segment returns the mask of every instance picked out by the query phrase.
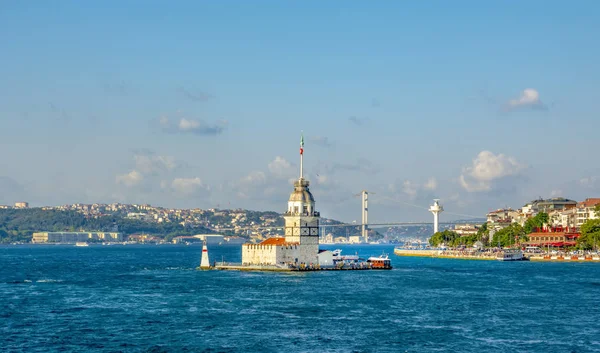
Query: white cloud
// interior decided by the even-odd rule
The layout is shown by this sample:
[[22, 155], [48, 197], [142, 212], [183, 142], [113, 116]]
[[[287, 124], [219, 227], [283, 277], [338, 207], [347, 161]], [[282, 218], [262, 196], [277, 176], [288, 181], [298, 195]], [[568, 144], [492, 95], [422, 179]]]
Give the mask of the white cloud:
[[188, 131], [196, 129], [200, 126], [200, 122], [195, 120], [190, 120], [183, 118], [180, 121], [178, 126], [180, 131]]
[[418, 185], [417, 185], [412, 182], [408, 180], [405, 180], [403, 183], [402, 191], [411, 198], [413, 198], [416, 196], [418, 189]]
[[423, 185], [423, 189], [428, 190], [432, 190], [430, 191], [436, 190], [437, 186], [437, 181], [434, 177], [430, 177], [427, 182]]
[[490, 191], [494, 182], [505, 177], [519, 174], [524, 168], [523, 164], [518, 163], [515, 158], [506, 156], [503, 154], [494, 155], [491, 151], [481, 151], [473, 161], [472, 166], [463, 168], [463, 172], [459, 179], [461, 186], [469, 192]]
[[437, 180], [433, 177], [431, 177], [423, 184], [409, 180], [404, 180], [400, 186], [398, 183], [393, 183], [388, 185], [388, 190], [393, 194], [398, 192], [402, 192], [412, 200], [422, 197], [426, 195], [430, 196], [430, 192], [437, 189]]
[[556, 197], [561, 196], [563, 195], [563, 191], [559, 189], [555, 189], [557, 190], [552, 190], [551, 193], [551, 197]]
[[175, 119], [174, 121], [165, 116], [161, 116], [159, 119], [159, 124], [163, 131], [169, 133], [190, 133], [200, 135], [218, 135], [224, 132], [228, 124], [227, 120], [219, 120], [211, 124], [199, 119], [183, 118]]
[[204, 185], [200, 178], [197, 177], [193, 178], [177, 178], [172, 181], [171, 186], [172, 190], [179, 193], [188, 195], [193, 194], [199, 191], [205, 191], [209, 189], [208, 186]]
[[311, 140], [309, 141], [313, 143], [316, 145], [323, 147], [332, 147], [332, 143], [329, 141], [328, 137], [324, 136], [314, 136], [309, 138]]
[[593, 188], [596, 186], [599, 179], [598, 177], [594, 176], [589, 176], [591, 177], [587, 177], [581, 178], [579, 182], [581, 186], [585, 187], [586, 188]]
[[507, 103], [509, 109], [526, 108], [540, 108], [544, 109], [545, 106], [540, 99], [539, 93], [536, 89], [528, 88], [521, 92], [520, 98], [509, 100], [508, 105]]
[[136, 170], [132, 170], [131, 172], [123, 175], [119, 175], [116, 177], [116, 181], [118, 184], [122, 184], [128, 187], [132, 187], [138, 185], [143, 179], [143, 175], [137, 171]]
[[243, 198], [254, 198], [258, 195], [262, 193], [267, 182], [267, 177], [265, 173], [260, 171], [252, 171], [247, 175], [243, 177], [238, 181], [234, 183], [232, 188], [236, 191], [238, 197]]
[[169, 121], [168, 117], [163, 115], [159, 118], [159, 122], [161, 126], [165, 127], [169, 125]]
[[174, 157], [168, 156], [158, 156], [150, 154], [135, 154], [134, 158], [136, 169], [145, 174], [154, 173], [164, 171], [170, 171], [174, 169], [177, 165]]
[[266, 183], [266, 176], [264, 172], [258, 171], [252, 171], [246, 176], [241, 179], [241, 182], [245, 184], [254, 185], [262, 185]]
[[326, 185], [330, 183], [331, 181], [331, 179], [326, 175], [316, 175], [316, 183], [319, 185]]
[[268, 168], [271, 173], [275, 176], [281, 178], [289, 178], [293, 173], [293, 169], [291, 163], [284, 158], [280, 156], [276, 156], [275, 159], [268, 164]]

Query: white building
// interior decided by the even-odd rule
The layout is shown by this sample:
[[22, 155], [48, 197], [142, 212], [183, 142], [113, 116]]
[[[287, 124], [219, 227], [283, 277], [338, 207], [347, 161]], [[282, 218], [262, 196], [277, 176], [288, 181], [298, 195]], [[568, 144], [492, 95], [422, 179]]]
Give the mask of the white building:
[[579, 227], [583, 224], [590, 219], [595, 219], [599, 218], [595, 211], [595, 206], [600, 203], [600, 198], [589, 198], [584, 201], [577, 204], [576, 211], [577, 209], [576, 222], [576, 226]]
[[320, 214], [315, 209], [315, 200], [309, 189], [309, 181], [303, 178], [303, 137], [300, 148], [300, 177], [294, 184], [294, 189], [289, 198], [287, 211], [284, 215], [285, 223], [285, 237], [276, 237], [267, 239], [257, 244], [242, 244], [242, 264], [247, 265], [268, 265], [299, 264], [314, 265], [318, 264], [319, 242], [319, 228]]
[[454, 227], [454, 232], [462, 236], [474, 235], [477, 234], [478, 230], [479, 227], [477, 225], [469, 224], [456, 224]]
[[123, 241], [123, 237], [122, 233], [114, 232], [34, 232], [32, 238], [32, 243], [65, 243], [67, 244], [79, 242], [95, 241], [114, 242], [119, 242]]
[[25, 209], [25, 208], [29, 208], [29, 206], [28, 202], [17, 202], [14, 204], [14, 208]]

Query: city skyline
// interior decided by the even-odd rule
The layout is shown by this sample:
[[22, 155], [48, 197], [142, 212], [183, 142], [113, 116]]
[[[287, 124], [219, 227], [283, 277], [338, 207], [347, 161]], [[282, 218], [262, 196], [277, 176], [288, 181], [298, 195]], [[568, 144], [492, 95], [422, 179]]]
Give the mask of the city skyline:
[[78, 203], [134, 203], [176, 208], [239, 208], [282, 212], [294, 179], [299, 176], [299, 137], [304, 130], [305, 146], [304, 170], [322, 216], [349, 222], [360, 219], [360, 190], [370, 190], [370, 222], [401, 221], [432, 221], [427, 209], [437, 197], [446, 209], [441, 220], [482, 217], [491, 210], [508, 206], [516, 208], [533, 199], [560, 196], [579, 201], [600, 195], [600, 167], [594, 165], [599, 105], [596, 97], [600, 50], [592, 44], [600, 27], [593, 15], [600, 7], [596, 2], [533, 1], [511, 5], [471, 1], [437, 2], [434, 10], [424, 3], [314, 3], [258, 1], [253, 3], [179, 2], [166, 9], [155, 3], [109, 1], [96, 4], [60, 3], [7, 3], [0, 12], [0, 50], [4, 53], [0, 65], [0, 117], [0, 204], [28, 201], [32, 207]]

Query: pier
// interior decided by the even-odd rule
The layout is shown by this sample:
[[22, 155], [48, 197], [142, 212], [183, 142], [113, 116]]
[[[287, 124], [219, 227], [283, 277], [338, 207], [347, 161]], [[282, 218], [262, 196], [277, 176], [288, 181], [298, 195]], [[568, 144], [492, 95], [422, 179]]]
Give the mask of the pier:
[[449, 250], [437, 250], [425, 249], [421, 250], [417, 249], [394, 249], [394, 254], [398, 256], [420, 257], [443, 258], [453, 259], [476, 260], [496, 260], [497, 256], [500, 252], [493, 252], [471, 251]]
[[339, 271], [376, 270], [381, 268], [375, 268], [369, 263], [345, 264], [334, 266], [304, 265], [262, 265], [235, 263], [218, 262], [212, 267], [217, 270], [227, 270], [250, 271], [275, 272], [303, 272], [326, 271]]

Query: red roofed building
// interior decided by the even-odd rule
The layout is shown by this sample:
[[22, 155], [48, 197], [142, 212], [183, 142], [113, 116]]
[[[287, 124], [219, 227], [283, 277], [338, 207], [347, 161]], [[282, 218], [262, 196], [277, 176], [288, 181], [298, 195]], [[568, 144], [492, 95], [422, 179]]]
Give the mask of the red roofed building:
[[586, 200], [581, 202], [577, 204], [577, 219], [576, 217], [577, 226], [580, 226], [588, 220], [591, 219], [595, 219], [599, 218], [595, 211], [595, 206], [600, 203], [600, 198], [587, 198]]
[[542, 247], [549, 246], [557, 247], [572, 246], [576, 245], [577, 240], [580, 236], [579, 230], [576, 228], [571, 228], [556, 227], [552, 228], [547, 228], [541, 229], [528, 235], [529, 241], [526, 243], [530, 246], [538, 246]]

